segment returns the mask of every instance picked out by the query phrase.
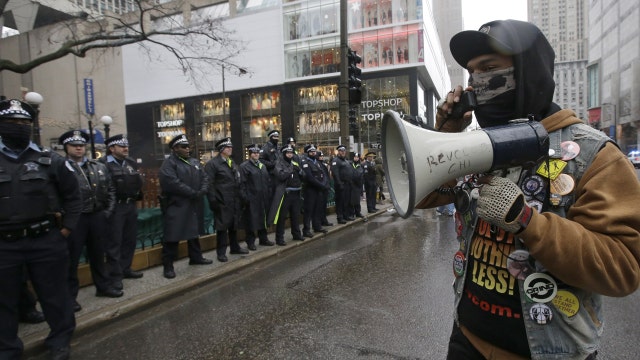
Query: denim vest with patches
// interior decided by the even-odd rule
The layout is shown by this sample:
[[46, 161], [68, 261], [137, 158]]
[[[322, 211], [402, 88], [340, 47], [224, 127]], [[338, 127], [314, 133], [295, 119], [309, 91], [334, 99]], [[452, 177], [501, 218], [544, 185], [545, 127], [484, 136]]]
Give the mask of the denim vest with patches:
[[[550, 360], [554, 359], [573, 360], [583, 360], [598, 349], [599, 341], [603, 328], [602, 299], [601, 295], [563, 284], [561, 289], [569, 292], [577, 298], [579, 306], [576, 315], [569, 316], [560, 310], [551, 302], [546, 303], [553, 312], [553, 320], [541, 326], [529, 316], [531, 308], [538, 303], [527, 301], [522, 280], [517, 280], [522, 310], [532, 360]], [[561, 158], [561, 143], [565, 141], [573, 141], [579, 145], [580, 151], [576, 157], [568, 161], [562, 173], [572, 175], [576, 186], [598, 152], [610, 139], [601, 132], [584, 124], [580, 123], [549, 133], [551, 154], [550, 159]], [[468, 220], [462, 222], [462, 230], [459, 240], [467, 244], [464, 250], [467, 260], [469, 255], [470, 244], [477, 223], [476, 200], [472, 199], [470, 212], [460, 216]], [[542, 209], [564, 217], [575, 200], [575, 185], [573, 191], [563, 197], [559, 206], [554, 206], [546, 203]], [[453, 285], [455, 294], [455, 309], [459, 306], [463, 293], [469, 262], [466, 261], [463, 275], [456, 278]], [[516, 249], [526, 249], [522, 241], [515, 240]], [[454, 311], [454, 318], [458, 321], [457, 310]], [[522, 175], [518, 185], [522, 186]], [[554, 278], [558, 284], [562, 282]]]

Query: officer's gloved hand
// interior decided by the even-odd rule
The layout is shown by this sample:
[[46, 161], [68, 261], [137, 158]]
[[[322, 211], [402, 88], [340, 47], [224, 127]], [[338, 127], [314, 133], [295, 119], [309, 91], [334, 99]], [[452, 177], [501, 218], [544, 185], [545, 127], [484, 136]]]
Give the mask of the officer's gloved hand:
[[493, 176], [489, 179], [485, 177], [481, 182], [485, 184], [481, 186], [477, 203], [477, 213], [480, 218], [511, 233], [517, 233], [527, 226], [532, 216], [532, 209], [525, 203], [525, 199], [523, 194], [519, 187], [514, 183], [506, 178]]

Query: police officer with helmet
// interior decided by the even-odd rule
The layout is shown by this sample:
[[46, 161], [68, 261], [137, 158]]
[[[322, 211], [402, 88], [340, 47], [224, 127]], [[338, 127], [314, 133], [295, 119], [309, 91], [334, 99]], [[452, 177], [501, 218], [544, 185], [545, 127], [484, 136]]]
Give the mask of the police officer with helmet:
[[117, 298], [122, 296], [123, 292], [112, 287], [113, 281], [106, 270], [105, 257], [105, 247], [108, 240], [107, 231], [107, 222], [113, 211], [115, 204], [115, 189], [106, 165], [96, 160], [86, 159], [86, 145], [90, 138], [89, 135], [79, 130], [71, 130], [61, 135], [58, 143], [63, 145], [69, 164], [74, 168], [82, 199], [82, 212], [76, 228], [69, 237], [69, 253], [70, 257], [69, 276], [69, 290], [74, 302], [74, 311], [80, 311], [81, 307], [77, 300], [79, 285], [77, 269], [83, 249], [86, 245], [88, 258], [93, 282], [96, 288], [96, 296]]
[[0, 260], [0, 339], [0, 359], [18, 359], [23, 351], [23, 343], [18, 337], [18, 304], [25, 271], [29, 272], [31, 280], [51, 331], [45, 341], [52, 359], [69, 359], [70, 342], [75, 326], [75, 321], [67, 281], [69, 259], [67, 238], [76, 225], [82, 209], [82, 203], [73, 167], [61, 156], [41, 149], [30, 140], [35, 111], [27, 103], [14, 99], [0, 101]]
[[317, 233], [325, 233], [328, 231], [323, 229], [321, 224], [323, 219], [323, 207], [327, 207], [324, 201], [323, 192], [327, 190], [329, 186], [328, 179], [323, 170], [324, 164], [317, 160], [317, 150], [314, 144], [307, 144], [304, 149], [306, 154], [301, 161], [301, 167], [304, 174], [303, 179], [304, 186], [303, 193], [304, 202], [303, 203], [303, 236], [310, 238], [314, 236], [311, 232], [311, 228]]
[[131, 265], [136, 248], [137, 234], [137, 219], [138, 213], [135, 201], [142, 200], [143, 196], [142, 190], [143, 182], [142, 176], [138, 171], [136, 160], [129, 157], [129, 144], [127, 136], [123, 134], [119, 134], [106, 139], [105, 144], [108, 149], [107, 155], [99, 159], [109, 168], [116, 191], [116, 204], [111, 220], [111, 234], [106, 250], [108, 268], [114, 280], [114, 288], [122, 290], [122, 278], [134, 279], [143, 277], [142, 272], [132, 270]]

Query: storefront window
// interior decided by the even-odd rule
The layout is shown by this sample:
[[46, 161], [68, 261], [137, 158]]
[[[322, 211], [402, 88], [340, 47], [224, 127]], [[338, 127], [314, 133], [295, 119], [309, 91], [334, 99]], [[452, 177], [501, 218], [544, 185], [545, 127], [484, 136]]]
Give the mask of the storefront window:
[[268, 140], [267, 134], [272, 130], [281, 130], [281, 120], [280, 91], [263, 91], [249, 94], [242, 97], [242, 107], [243, 151], [245, 151], [245, 158], [248, 158], [245, 149], [247, 145], [256, 143], [262, 145]]
[[171, 139], [180, 134], [186, 134], [185, 111], [184, 103], [175, 103], [173, 104], [164, 104], [159, 107], [159, 112], [154, 113], [154, 127], [156, 135], [155, 142], [155, 152], [157, 155], [170, 153], [167, 145]]
[[359, 107], [359, 127], [358, 142], [362, 143], [365, 151], [376, 151], [380, 146], [377, 135], [381, 133], [381, 123], [384, 113], [388, 110], [393, 110], [402, 114], [410, 114], [410, 89], [408, 76], [398, 76], [367, 80], [363, 86], [366, 90], [363, 92], [361, 105]]
[[296, 125], [296, 136], [297, 143], [301, 146], [312, 143], [329, 155], [338, 143], [338, 139], [340, 134], [338, 88], [337, 84], [327, 84], [309, 87], [301, 87], [296, 90], [294, 104], [294, 122]]

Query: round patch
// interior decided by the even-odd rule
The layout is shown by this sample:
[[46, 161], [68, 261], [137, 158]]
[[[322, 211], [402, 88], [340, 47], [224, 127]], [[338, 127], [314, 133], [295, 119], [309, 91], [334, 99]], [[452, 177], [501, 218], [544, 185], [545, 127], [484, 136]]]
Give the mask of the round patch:
[[550, 188], [552, 193], [563, 195], [569, 194], [574, 188], [575, 184], [574, 179], [570, 175], [566, 174], [560, 174], [558, 177], [551, 181]]
[[558, 290], [556, 297], [551, 301], [557, 310], [569, 317], [573, 317], [579, 311], [580, 305], [577, 297], [572, 293], [566, 290]]
[[529, 196], [533, 196], [539, 193], [543, 190], [543, 178], [537, 175], [532, 175], [525, 178], [522, 183], [521, 187], [524, 194]]
[[535, 200], [531, 200], [526, 203], [530, 206], [530, 207], [534, 209], [539, 213], [541, 213], [542, 212], [543, 204], [541, 201]]
[[560, 144], [561, 148], [561, 159], [566, 161], [570, 160], [574, 158], [578, 155], [580, 151], [580, 147], [576, 142], [572, 141], [565, 141]]
[[460, 277], [464, 274], [465, 260], [465, 256], [461, 251], [457, 251], [454, 255], [453, 264], [453, 270], [454, 274], [456, 277]]
[[549, 323], [553, 318], [553, 314], [551, 310], [547, 305], [543, 304], [534, 304], [530, 309], [529, 314], [531, 319], [540, 325], [545, 325]]
[[525, 280], [526, 277], [534, 272], [534, 270], [528, 261], [530, 256], [529, 252], [525, 250], [516, 250], [510, 254], [507, 259], [507, 268], [510, 274], [515, 278], [521, 280]]
[[530, 300], [537, 303], [546, 303], [552, 300], [556, 296], [557, 290], [557, 285], [555, 280], [550, 276], [544, 273], [534, 273], [526, 277], [523, 284], [524, 291], [528, 298]]

